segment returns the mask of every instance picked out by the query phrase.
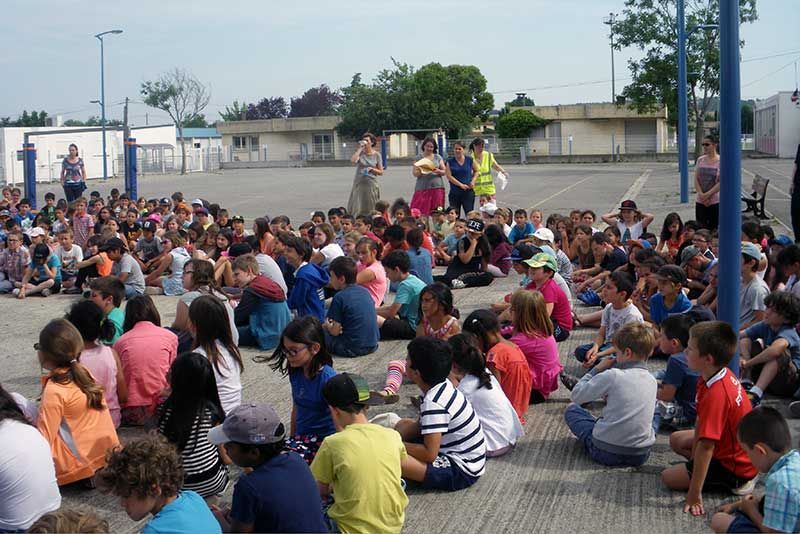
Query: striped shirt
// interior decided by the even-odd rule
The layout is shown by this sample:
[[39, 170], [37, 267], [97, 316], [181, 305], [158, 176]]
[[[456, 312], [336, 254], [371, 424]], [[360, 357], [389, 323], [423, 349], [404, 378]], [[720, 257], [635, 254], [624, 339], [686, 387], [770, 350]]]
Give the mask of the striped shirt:
[[767, 475], [765, 487], [763, 523], [766, 528], [781, 532], [797, 532], [800, 527], [800, 485], [797, 480], [800, 475], [800, 454], [795, 450], [791, 450], [779, 459], [770, 469]]
[[[223, 492], [228, 485], [228, 474], [226, 466], [222, 462], [218, 448], [209, 442], [207, 437], [210, 430], [217, 423], [219, 418], [212, 415], [212, 411], [207, 407], [196, 419], [185, 446], [181, 451], [182, 465], [184, 472], [184, 480], [183, 489], [196, 491], [203, 499]], [[166, 423], [169, 419], [172, 412], [171, 408], [166, 408], [159, 422], [159, 432], [165, 434]]]
[[446, 456], [464, 472], [474, 477], [480, 477], [484, 472], [486, 450], [484, 436], [480, 422], [471, 405], [464, 395], [454, 388], [450, 380], [446, 379], [434, 386], [425, 394], [421, 406], [420, 424], [422, 435], [438, 433], [442, 434], [439, 453]]

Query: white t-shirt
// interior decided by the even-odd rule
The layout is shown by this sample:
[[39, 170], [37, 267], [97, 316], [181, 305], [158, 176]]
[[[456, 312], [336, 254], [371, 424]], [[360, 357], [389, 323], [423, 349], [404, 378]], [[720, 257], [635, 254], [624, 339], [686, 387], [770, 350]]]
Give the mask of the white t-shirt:
[[279, 266], [271, 256], [260, 253], [255, 256], [255, 258], [259, 266], [260, 274], [270, 279], [280, 286], [284, 292], [284, 294], [288, 294], [288, 289], [284, 278]]
[[766, 260], [766, 263], [764, 269], [762, 270], [757, 271], [756, 274], [759, 279], [764, 280], [765, 275], [769, 267], [769, 260], [767, 255], [763, 252], [761, 252], [761, 260]]
[[788, 291], [800, 298], [800, 285], [800, 281], [796, 275], [790, 275], [785, 285], [785, 291]]
[[[642, 233], [643, 233], [643, 229], [641, 221], [636, 222], [636, 223], [629, 227], [625, 223], [624, 221], [620, 220], [617, 223], [617, 228], [619, 229], [622, 243], [626, 243], [628, 239], [629, 240], [638, 240]], [[626, 231], [629, 232], [629, 236], [626, 240]]]
[[6, 420], [0, 424], [0, 467], [0, 530], [21, 531], [27, 530], [42, 515], [60, 508], [61, 498], [56, 480], [55, 469], [49, 444], [35, 427], [13, 420]]
[[344, 252], [338, 244], [334, 243], [330, 243], [330, 244], [318, 250], [324, 257], [324, 259], [320, 266], [327, 267], [336, 257], [344, 256]]
[[476, 376], [468, 374], [460, 382], [457, 389], [462, 392], [471, 404], [480, 421], [484, 434], [487, 452], [493, 452], [514, 444], [520, 437], [524, 436], [524, 431], [520, 421], [514, 409], [494, 375], [491, 375], [492, 388], [480, 387], [480, 381]]
[[615, 333], [624, 325], [631, 322], [636, 322], [640, 323], [644, 322], [642, 314], [636, 306], [630, 303], [623, 308], [618, 310], [614, 308], [612, 304], [607, 304], [603, 311], [601, 318], [601, 326], [605, 328], [605, 343], [610, 344]]
[[194, 300], [204, 294], [212, 294], [220, 300], [222, 301], [225, 306], [228, 315], [232, 338], [234, 343], [238, 346], [239, 342], [239, 334], [238, 329], [235, 323], [235, 317], [233, 308], [227, 297], [216, 292], [213, 293], [203, 292], [197, 290], [191, 291], [185, 293], [180, 297], [182, 302], [189, 308]]
[[76, 264], [83, 260], [83, 252], [80, 246], [73, 244], [70, 250], [66, 251], [60, 244], [53, 253], [60, 259], [62, 271], [73, 272], [77, 272], [77, 268]]
[[[217, 340], [216, 345], [217, 349], [220, 354], [219, 365], [219, 371], [213, 365], [220, 401], [224, 410], [227, 415], [235, 408], [241, 404], [241, 398], [242, 386], [240, 378], [240, 368], [228, 350]], [[204, 356], [208, 356], [204, 348], [200, 347], [193, 350]]]

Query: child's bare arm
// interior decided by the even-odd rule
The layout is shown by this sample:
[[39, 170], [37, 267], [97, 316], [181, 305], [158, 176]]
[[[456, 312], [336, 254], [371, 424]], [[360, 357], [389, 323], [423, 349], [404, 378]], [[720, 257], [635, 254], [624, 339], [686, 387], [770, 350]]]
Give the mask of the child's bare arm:
[[423, 435], [423, 444], [405, 442], [406, 451], [409, 455], [424, 463], [431, 463], [437, 458], [440, 448], [442, 433], [433, 433]]
[[677, 390], [676, 386], [669, 384], [660, 384], [657, 391], [657, 399], [664, 402], [669, 402], [674, 401]]
[[701, 438], [696, 440], [693, 450], [693, 468], [684, 508], [684, 512], [689, 512], [696, 517], [705, 514], [702, 497], [702, 490], [713, 454], [715, 446], [715, 442], [708, 439]]
[[754, 365], [762, 364], [779, 358], [788, 348], [789, 344], [787, 340], [783, 338], [778, 338], [762, 352], [743, 363], [743, 366], [748, 368]]

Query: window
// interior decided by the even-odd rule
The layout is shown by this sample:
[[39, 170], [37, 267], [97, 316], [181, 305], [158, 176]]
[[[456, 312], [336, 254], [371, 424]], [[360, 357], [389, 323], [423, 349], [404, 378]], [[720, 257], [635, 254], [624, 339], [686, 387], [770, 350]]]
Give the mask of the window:
[[196, 150], [197, 149], [201, 148], [201, 144], [198, 142], [197, 142], [193, 144], [193, 146]]
[[247, 149], [246, 148], [246, 138], [242, 136], [233, 136], [233, 143], [234, 149], [241, 150]]
[[258, 136], [251, 136], [249, 137], [250, 149], [252, 151], [258, 151], [259, 149], [259, 140]]
[[332, 134], [313, 134], [313, 155], [314, 159], [333, 159], [334, 153], [333, 155]]

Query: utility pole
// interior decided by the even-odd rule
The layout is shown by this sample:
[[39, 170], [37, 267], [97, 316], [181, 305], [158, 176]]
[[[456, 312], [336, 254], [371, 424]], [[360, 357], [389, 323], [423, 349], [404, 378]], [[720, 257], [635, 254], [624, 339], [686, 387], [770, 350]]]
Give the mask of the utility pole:
[[124, 172], [124, 182], [126, 186], [126, 190], [127, 192], [130, 178], [128, 174], [128, 155], [127, 142], [130, 136], [130, 130], [128, 122], [128, 110], [129, 98], [126, 96], [123, 113], [123, 138]]
[[612, 96], [612, 103], [616, 103], [615, 78], [614, 49], [613, 31], [614, 33], [613, 25], [615, 22], [615, 13], [609, 13], [609, 17], [604, 20], [604, 24], [608, 25], [610, 32], [609, 36], [610, 40], [611, 56]]
[[678, 43], [677, 41], [678, 67], [677, 94], [678, 98], [678, 151], [680, 182], [680, 202], [684, 204], [688, 202], [689, 181], [688, 176], [688, 127], [687, 62], [687, 40], [685, 18], [685, 0], [677, 0], [677, 12], [676, 16]]

